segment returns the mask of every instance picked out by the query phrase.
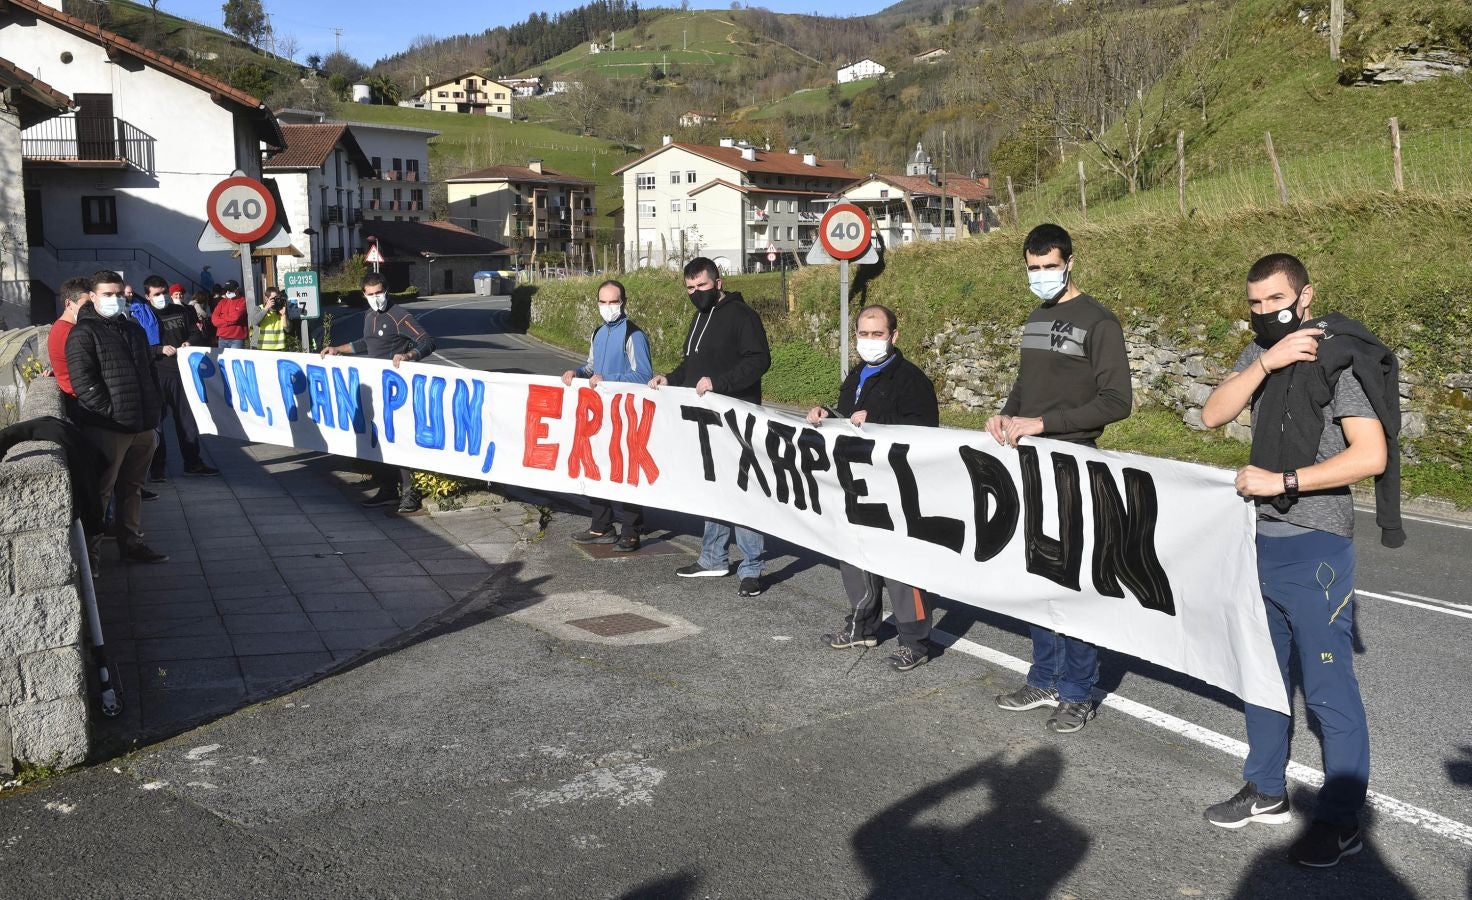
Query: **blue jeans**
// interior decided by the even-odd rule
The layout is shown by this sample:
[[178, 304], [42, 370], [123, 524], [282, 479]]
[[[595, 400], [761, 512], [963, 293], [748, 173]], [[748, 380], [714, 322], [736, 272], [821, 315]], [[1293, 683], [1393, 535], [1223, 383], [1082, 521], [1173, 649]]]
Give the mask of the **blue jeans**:
[[698, 563], [705, 569], [729, 569], [729, 544], [734, 530], [735, 541], [744, 558], [738, 566], [737, 575], [742, 578], [753, 578], [761, 576], [764, 548], [764, 536], [760, 533], [741, 527], [713, 521], [705, 521], [701, 554]]
[[1098, 650], [1095, 645], [1057, 633], [1047, 628], [1031, 626], [1033, 649], [1033, 663], [1027, 675], [1027, 684], [1040, 689], [1056, 689], [1062, 702], [1078, 703], [1090, 700], [1098, 675]]
[[[1366, 715], [1353, 668], [1354, 550], [1351, 539], [1325, 532], [1315, 531], [1290, 537], [1257, 537], [1259, 577], [1278, 665], [1291, 698], [1290, 655], [1297, 652], [1307, 706], [1320, 727], [1325, 783], [1318, 796], [1315, 819], [1338, 825], [1354, 824], [1366, 798], [1370, 760]], [[1242, 775], [1266, 795], [1280, 795], [1286, 792], [1285, 773], [1293, 725], [1291, 716], [1249, 704], [1245, 706], [1249, 751]]]
[[226, 339], [220, 338], [217, 342], [219, 349], [246, 349], [246, 341], [243, 339]]

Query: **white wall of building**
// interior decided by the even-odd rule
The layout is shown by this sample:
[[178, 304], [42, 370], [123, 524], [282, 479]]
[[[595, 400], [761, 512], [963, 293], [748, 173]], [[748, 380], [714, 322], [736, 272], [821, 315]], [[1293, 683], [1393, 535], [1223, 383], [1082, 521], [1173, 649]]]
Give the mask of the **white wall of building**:
[[[210, 189], [238, 167], [253, 177], [260, 177], [259, 141], [247, 118], [211, 101], [209, 93], [124, 55], [119, 63], [110, 63], [102, 46], [40, 20], [32, 28], [12, 21], [0, 27], [0, 54], [68, 96], [91, 93], [112, 95], [114, 115], [154, 138], [154, 171], [59, 168], [31, 168], [25, 186], [40, 189], [46, 246], [32, 253], [32, 275], [54, 285], [69, 276], [109, 266], [121, 269], [130, 281], [139, 282], [153, 269], [171, 281], [196, 279], [203, 264], [210, 264], [217, 276], [238, 266], [227, 253], [200, 253], [195, 246], [206, 221], [205, 206]], [[111, 196], [116, 204], [117, 234], [85, 234], [82, 225], [82, 197]], [[70, 64], [59, 61], [63, 52], [72, 54]], [[59, 260], [51, 248], [62, 251]]]
[[[366, 177], [361, 180], [363, 213], [366, 219], [381, 220], [421, 221], [429, 219], [429, 140], [440, 133], [428, 130], [350, 122], [349, 127], [364, 153], [371, 159], [380, 159], [379, 169], [386, 172], [393, 169], [393, 160], [398, 158], [406, 170], [405, 160], [418, 160], [419, 181], [394, 180]], [[422, 192], [423, 208], [419, 210], [395, 210], [387, 208], [387, 202], [393, 200], [396, 189], [402, 202], [412, 200], [415, 189]], [[375, 188], [379, 193], [380, 208], [374, 209], [371, 202]]]
[[877, 77], [886, 73], [885, 67], [869, 59], [863, 59], [837, 70], [836, 79], [838, 83], [845, 83], [864, 79]]
[[5, 327], [12, 328], [31, 323], [29, 296], [30, 266], [22, 179], [21, 134], [19, 118], [0, 103], [0, 319]]
[[[744, 194], [730, 187], [714, 186], [691, 198], [688, 192], [718, 178], [739, 185], [743, 174], [738, 170], [671, 144], [663, 151], [623, 173], [624, 220], [626, 264], [630, 267], [670, 265], [679, 254], [680, 234], [684, 234], [687, 255], [703, 255], [728, 262], [731, 271], [739, 272], [748, 249], [744, 237]], [[639, 188], [640, 176], [653, 176], [653, 187]]]

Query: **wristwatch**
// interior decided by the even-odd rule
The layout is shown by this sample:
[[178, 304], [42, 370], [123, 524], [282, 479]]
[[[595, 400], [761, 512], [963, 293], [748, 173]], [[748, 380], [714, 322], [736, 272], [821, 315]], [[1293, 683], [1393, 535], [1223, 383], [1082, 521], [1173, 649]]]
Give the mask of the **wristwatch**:
[[1284, 495], [1290, 500], [1297, 500], [1299, 496], [1299, 482], [1297, 470], [1288, 470], [1283, 473]]

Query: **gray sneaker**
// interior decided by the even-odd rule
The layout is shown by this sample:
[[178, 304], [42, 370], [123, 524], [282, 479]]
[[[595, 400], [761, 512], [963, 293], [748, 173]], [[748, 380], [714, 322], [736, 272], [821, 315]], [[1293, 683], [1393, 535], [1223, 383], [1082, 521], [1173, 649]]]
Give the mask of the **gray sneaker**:
[[1056, 690], [1039, 688], [1024, 684], [1022, 687], [1010, 693], [996, 696], [996, 704], [1003, 709], [1013, 711], [1024, 711], [1046, 706], [1056, 707], [1059, 701]]
[[1059, 733], [1071, 733], [1082, 729], [1097, 713], [1092, 701], [1076, 702], [1059, 701], [1055, 710], [1046, 723], [1047, 728]]

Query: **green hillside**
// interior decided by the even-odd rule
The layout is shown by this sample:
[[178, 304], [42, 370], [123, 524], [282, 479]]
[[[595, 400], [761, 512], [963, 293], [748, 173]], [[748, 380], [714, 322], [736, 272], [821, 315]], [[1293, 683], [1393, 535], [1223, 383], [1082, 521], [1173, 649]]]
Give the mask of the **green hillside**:
[[[610, 46], [618, 48], [592, 54], [587, 43], [528, 69], [522, 75], [566, 76], [594, 69], [614, 77], [645, 77], [653, 66], [668, 66], [672, 72], [678, 70], [709, 75], [733, 69], [743, 61], [756, 59], [759, 42], [771, 46], [771, 41], [761, 42], [741, 23], [741, 13], [734, 11], [671, 12], [637, 27], [618, 32]], [[816, 66], [818, 62], [791, 50], [785, 50], [792, 66]]]
[[[530, 158], [541, 158], [548, 167], [596, 181], [599, 209], [606, 212], [620, 204], [622, 183], [611, 173], [632, 156], [605, 140], [572, 135], [540, 125], [509, 121], [491, 117], [384, 106], [357, 104], [342, 106], [340, 113], [349, 120], [438, 130], [443, 134], [430, 142], [431, 179], [438, 182], [470, 170], [496, 164], [525, 165]], [[611, 221], [601, 214], [596, 227], [600, 232], [611, 227]]]
[[867, 79], [834, 85], [832, 89], [822, 88], [801, 89], [782, 99], [761, 106], [743, 117], [748, 120], [758, 121], [786, 117], [818, 116], [832, 109], [835, 104], [843, 100], [852, 101], [855, 97], [878, 84], [880, 79]]

